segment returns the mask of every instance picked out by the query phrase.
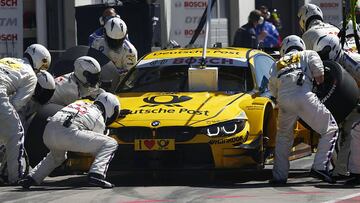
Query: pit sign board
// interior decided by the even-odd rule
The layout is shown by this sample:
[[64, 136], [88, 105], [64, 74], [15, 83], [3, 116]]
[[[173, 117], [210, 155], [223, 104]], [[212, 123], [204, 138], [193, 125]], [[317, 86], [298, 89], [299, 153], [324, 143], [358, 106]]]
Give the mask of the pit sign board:
[[23, 0], [0, 0], [0, 58], [7, 57], [17, 57], [21, 58], [23, 55]]
[[[191, 39], [194, 34], [195, 30], [199, 23], [203, 13], [207, 6], [208, 0], [171, 0], [171, 15], [170, 36], [170, 40], [173, 40], [183, 47], [189, 43]], [[202, 47], [205, 39], [205, 25], [204, 27], [194, 44], [195, 47]]]
[[309, 3], [311, 3], [317, 5], [322, 10], [323, 14], [324, 22], [326, 22], [334, 25], [337, 26], [342, 22], [342, 0], [309, 0], [308, 4]]

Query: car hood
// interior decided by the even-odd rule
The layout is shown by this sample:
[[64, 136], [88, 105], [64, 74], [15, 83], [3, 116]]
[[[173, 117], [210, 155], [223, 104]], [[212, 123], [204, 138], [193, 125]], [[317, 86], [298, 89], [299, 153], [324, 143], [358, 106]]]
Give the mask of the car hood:
[[118, 119], [115, 125], [126, 126], [162, 127], [163, 126], [202, 126], [209, 125], [237, 118], [247, 118], [244, 112], [240, 107], [240, 103], [246, 101], [251, 101], [251, 95], [243, 93], [233, 94], [199, 92], [201, 93], [133, 93], [119, 94], [120, 101], [122, 110], [126, 109], [129, 113], [124, 117]]

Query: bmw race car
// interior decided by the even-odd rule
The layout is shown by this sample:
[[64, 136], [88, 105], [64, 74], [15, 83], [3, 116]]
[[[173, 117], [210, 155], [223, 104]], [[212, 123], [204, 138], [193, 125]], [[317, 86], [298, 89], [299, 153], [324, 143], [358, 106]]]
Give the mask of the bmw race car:
[[[276, 124], [274, 105], [268, 90], [269, 70], [274, 62], [272, 57], [258, 50], [238, 48], [216, 48], [208, 49], [206, 61], [202, 61], [202, 49], [179, 49], [163, 50], [151, 53], [142, 58], [135, 67], [129, 72], [116, 91], [121, 103], [121, 107], [127, 114], [112, 124], [110, 134], [119, 142], [119, 147], [111, 165], [111, 170], [148, 169], [214, 169], [263, 168], [266, 159], [274, 147]], [[297, 126], [294, 133], [299, 137], [309, 137], [309, 131]], [[210, 72], [202, 75], [200, 67], [201, 63], [205, 63]], [[211, 68], [216, 68], [216, 73], [212, 76]], [[196, 69], [200, 69], [200, 74], [196, 74]]]
[[[271, 160], [275, 144], [277, 110], [268, 89], [269, 69], [275, 62], [271, 56], [259, 50], [240, 48], [208, 48], [206, 60], [202, 59], [202, 49], [198, 48], [185, 49], [179, 48], [153, 52], [140, 59], [137, 65], [130, 71], [119, 85], [112, 84], [108, 85], [110, 91], [118, 95], [122, 107], [121, 116], [111, 125], [110, 135], [118, 141], [119, 148], [110, 165], [110, 171], [160, 169], [261, 169], [267, 161]], [[353, 107], [347, 104], [356, 102], [357, 95], [343, 94], [352, 89], [351, 76], [337, 64], [325, 62], [326, 70], [325, 79], [328, 85], [318, 88], [320, 98], [326, 99], [325, 104], [335, 112], [335, 118], [341, 121]], [[42, 143], [42, 132], [46, 123], [46, 118], [54, 114], [61, 106], [50, 104], [39, 111], [30, 126], [25, 141], [25, 145], [31, 166], [35, 166], [46, 154], [47, 150]], [[104, 69], [104, 81], [112, 81], [114, 67], [104, 55], [83, 46], [69, 48], [68, 54], [58, 62], [59, 66], [50, 71], [59, 75], [64, 73], [64, 64], [69, 64], [80, 55], [89, 55], [98, 59]], [[317, 143], [317, 135], [298, 123], [294, 126], [295, 144], [305, 143], [306, 148], [293, 148], [293, 152], [302, 156], [309, 155]], [[87, 171], [93, 159], [91, 155], [73, 152], [68, 154], [68, 159], [65, 166], [69, 171]]]

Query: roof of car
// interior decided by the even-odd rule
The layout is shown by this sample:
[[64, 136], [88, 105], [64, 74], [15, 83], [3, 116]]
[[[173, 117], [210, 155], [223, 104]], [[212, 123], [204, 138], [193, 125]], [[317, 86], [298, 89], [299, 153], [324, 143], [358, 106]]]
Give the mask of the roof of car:
[[[136, 66], [136, 68], [143, 68], [163, 66], [186, 65], [201, 65], [201, 61], [203, 48], [182, 48], [178, 49], [170, 49], [153, 52], [147, 55], [142, 59], [139, 62]], [[243, 48], [231, 48], [211, 48], [207, 49], [206, 60], [206, 65], [213, 66], [228, 66], [226, 65], [247, 67], [248, 63], [248, 58], [253, 55], [257, 53], [265, 53], [259, 50]]]
[[[151, 59], [172, 58], [179, 58], [196, 57], [200, 57], [202, 56], [203, 48], [180, 48], [178, 49], [168, 49], [156, 51], [149, 54], [144, 57], [143, 59]], [[243, 48], [227, 47], [229, 48], [208, 48], [207, 51], [207, 57], [225, 58], [246, 58], [247, 53], [251, 50], [255, 53], [258, 53], [262, 51], [258, 50]]]

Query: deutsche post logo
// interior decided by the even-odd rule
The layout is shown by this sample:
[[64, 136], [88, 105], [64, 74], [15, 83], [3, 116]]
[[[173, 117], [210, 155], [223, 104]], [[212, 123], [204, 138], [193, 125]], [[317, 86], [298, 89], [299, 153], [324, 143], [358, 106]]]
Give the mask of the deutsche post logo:
[[[185, 96], [169, 95], [163, 96], [163, 95], [161, 96], [154, 96], [146, 98], [143, 99], [144, 102], [149, 104], [147, 104], [142, 106], [140, 106], [140, 108], [145, 107], [155, 107], [160, 105], [164, 105], [170, 107], [183, 107], [177, 103], [181, 103], [192, 99], [192, 97]], [[164, 97], [169, 99], [168, 101], [164, 101]]]

